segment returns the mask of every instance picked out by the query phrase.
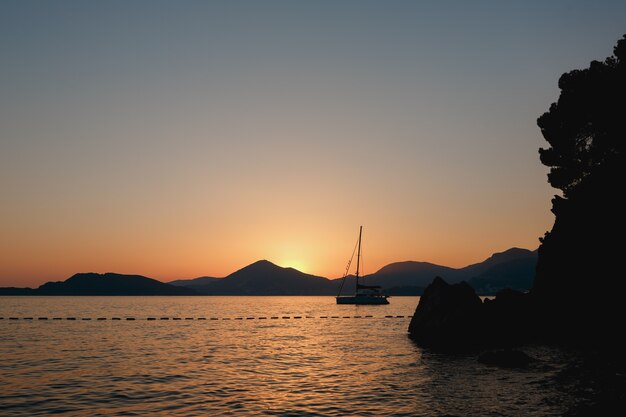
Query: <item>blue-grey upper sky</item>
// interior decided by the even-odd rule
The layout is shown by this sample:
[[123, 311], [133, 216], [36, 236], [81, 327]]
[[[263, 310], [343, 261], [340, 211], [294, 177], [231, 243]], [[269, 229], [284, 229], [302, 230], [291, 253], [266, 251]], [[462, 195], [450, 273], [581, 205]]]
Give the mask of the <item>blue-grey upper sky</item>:
[[0, 283], [34, 283], [84, 270], [139, 272], [161, 278], [227, 273], [261, 257], [318, 274], [340, 275], [359, 223], [368, 231], [371, 269], [405, 258], [461, 266], [513, 245], [534, 248], [553, 220], [549, 211], [551, 194], [536, 150], [545, 144], [534, 121], [557, 99], [559, 74], [609, 56], [617, 40], [626, 32], [626, 1], [607, 1], [5, 1], [0, 1], [0, 220]]

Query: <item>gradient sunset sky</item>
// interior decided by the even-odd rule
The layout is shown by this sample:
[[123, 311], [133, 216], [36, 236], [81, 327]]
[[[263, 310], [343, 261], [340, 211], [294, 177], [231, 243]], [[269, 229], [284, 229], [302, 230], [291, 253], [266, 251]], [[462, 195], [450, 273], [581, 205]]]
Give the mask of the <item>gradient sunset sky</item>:
[[260, 258], [327, 277], [341, 276], [363, 224], [366, 274], [394, 261], [417, 260], [461, 267], [513, 246], [536, 249], [539, 237], [553, 225], [549, 202], [553, 194], [536, 151], [545, 143], [535, 121], [559, 95], [557, 80], [563, 72], [588, 66], [591, 60], [605, 58], [626, 29], [626, 1], [91, 1], [4, 1], [0, 3], [0, 286], [34, 286], [84, 271], [136, 273], [164, 280], [205, 275], [223, 276]]

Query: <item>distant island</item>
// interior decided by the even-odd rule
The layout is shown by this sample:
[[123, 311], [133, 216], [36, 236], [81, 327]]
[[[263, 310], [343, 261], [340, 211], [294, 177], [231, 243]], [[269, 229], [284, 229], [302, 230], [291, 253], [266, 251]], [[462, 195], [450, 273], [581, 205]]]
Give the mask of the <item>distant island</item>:
[[35, 289], [29, 288], [0, 288], [0, 295], [88, 295], [114, 296], [125, 295], [198, 295], [195, 291], [188, 288], [167, 284], [154, 279], [138, 275], [128, 275], [112, 273], [99, 274], [95, 273], [79, 273], [61, 282], [48, 282]]
[[[0, 295], [86, 295], [93, 296], [144, 295], [337, 295], [342, 278], [333, 279], [307, 274], [292, 268], [284, 268], [262, 259], [223, 278], [205, 276], [187, 280], [177, 280], [166, 283], [145, 276], [110, 273], [78, 273], [64, 281], [46, 283], [37, 288], [0, 288]], [[494, 254], [482, 262], [461, 268], [452, 268], [425, 262], [405, 261], [390, 264], [363, 278], [366, 283], [383, 287], [388, 295], [420, 295], [435, 276], [442, 276], [452, 283], [467, 281], [480, 295], [491, 295], [506, 287], [524, 291], [532, 287], [538, 252], [517, 248], [512, 248], [502, 252]]]

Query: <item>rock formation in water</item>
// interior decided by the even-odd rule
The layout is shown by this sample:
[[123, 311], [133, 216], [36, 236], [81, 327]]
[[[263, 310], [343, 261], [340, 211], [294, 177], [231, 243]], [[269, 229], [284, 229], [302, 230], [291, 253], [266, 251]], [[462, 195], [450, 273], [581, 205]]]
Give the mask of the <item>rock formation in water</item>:
[[409, 332], [416, 341], [424, 345], [449, 350], [456, 350], [479, 345], [481, 341], [480, 321], [482, 312], [482, 302], [473, 289], [465, 282], [454, 284], [449, 284], [440, 277], [436, 277], [433, 281], [425, 290], [410, 323]]
[[424, 292], [409, 325], [409, 334], [418, 343], [438, 350], [455, 351], [462, 351], [491, 346], [510, 346], [526, 340], [531, 333], [533, 319], [529, 295], [513, 290], [501, 290], [493, 300], [487, 300], [483, 303], [472, 288], [466, 283], [449, 284], [440, 277], [436, 277]]

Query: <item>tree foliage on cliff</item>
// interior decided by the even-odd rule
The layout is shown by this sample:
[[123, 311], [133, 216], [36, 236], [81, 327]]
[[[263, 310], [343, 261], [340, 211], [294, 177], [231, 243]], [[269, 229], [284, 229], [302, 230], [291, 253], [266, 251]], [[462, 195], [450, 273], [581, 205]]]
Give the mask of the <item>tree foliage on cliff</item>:
[[553, 103], [548, 111], [538, 118], [538, 124], [544, 137], [551, 146], [540, 150], [541, 162], [550, 168], [549, 181], [552, 186], [562, 190], [566, 198], [571, 196], [588, 177], [600, 170], [617, 168], [616, 164], [623, 164], [624, 152], [624, 143], [626, 139], [626, 34], [614, 47], [614, 55], [601, 62], [593, 61], [587, 69], [571, 71], [562, 75], [559, 80], [560, 96], [557, 103]]
[[[626, 234], [626, 205], [624, 195], [626, 164], [624, 149], [626, 138], [626, 34], [614, 47], [614, 55], [601, 62], [593, 61], [588, 68], [565, 73], [559, 78], [560, 97], [538, 120], [538, 125], [550, 147], [540, 150], [541, 163], [551, 168], [548, 177], [550, 185], [563, 191], [563, 196], [554, 197], [552, 210], [556, 216], [553, 229], [545, 235], [540, 246], [533, 291], [538, 298], [550, 304], [554, 313], [570, 318], [562, 323], [580, 323], [584, 318], [590, 328], [597, 325], [599, 317], [617, 317], [623, 303], [616, 298], [624, 296], [626, 282], [618, 271], [623, 271], [621, 242]], [[581, 305], [589, 307], [583, 313]]]

